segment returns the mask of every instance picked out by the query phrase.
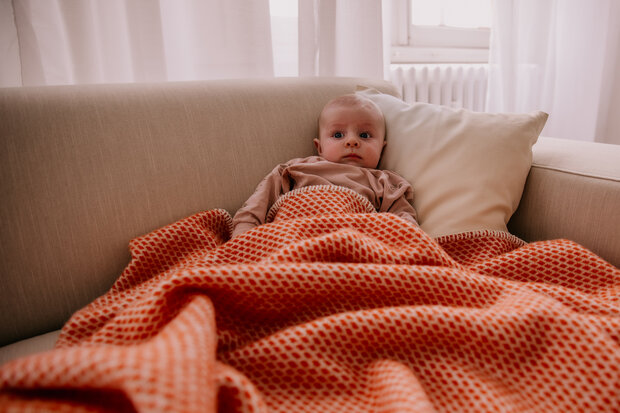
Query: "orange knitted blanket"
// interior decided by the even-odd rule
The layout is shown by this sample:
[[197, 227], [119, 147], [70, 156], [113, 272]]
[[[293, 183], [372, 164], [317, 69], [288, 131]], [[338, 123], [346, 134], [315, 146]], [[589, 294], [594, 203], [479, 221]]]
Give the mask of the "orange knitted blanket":
[[483, 231], [432, 239], [416, 226], [392, 214], [368, 213], [363, 199], [343, 189], [322, 187], [296, 192], [281, 200], [272, 213], [273, 221], [229, 240], [231, 216], [224, 210], [202, 212], [130, 242], [132, 260], [110, 291], [74, 315], [66, 324], [55, 349], [7, 363], [0, 370], [0, 410], [127, 411], [164, 412], [330, 412], [410, 412], [618, 411], [620, 384], [620, 270], [573, 242], [560, 240], [527, 244], [506, 233]]

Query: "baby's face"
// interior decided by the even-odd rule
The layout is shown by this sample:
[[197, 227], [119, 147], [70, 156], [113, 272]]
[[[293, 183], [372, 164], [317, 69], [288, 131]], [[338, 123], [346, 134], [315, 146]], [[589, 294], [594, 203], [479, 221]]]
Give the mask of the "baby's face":
[[314, 140], [319, 155], [332, 162], [356, 165], [367, 168], [377, 168], [385, 142], [385, 124], [383, 116], [377, 107], [366, 103], [350, 105], [336, 104], [327, 107], [323, 110], [319, 124], [319, 139]]

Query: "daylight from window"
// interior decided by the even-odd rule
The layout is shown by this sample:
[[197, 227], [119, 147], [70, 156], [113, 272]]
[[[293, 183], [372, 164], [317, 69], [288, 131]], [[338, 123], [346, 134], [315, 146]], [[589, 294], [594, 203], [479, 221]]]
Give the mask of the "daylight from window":
[[298, 76], [298, 32], [297, 28], [298, 2], [290, 0], [270, 0], [270, 7], [274, 69], [274, 76]]
[[[422, 29], [437, 27], [441, 29], [458, 28], [456, 33], [415, 32], [415, 39], [417, 43], [409, 46], [428, 47], [444, 46], [442, 50], [435, 50], [433, 56], [423, 53], [419, 55], [409, 56], [406, 51], [400, 51], [396, 60], [401, 62], [436, 62], [440, 61], [479, 62], [487, 62], [488, 52], [476, 49], [488, 44], [489, 33], [465, 33], [460, 29], [470, 29], [489, 28], [491, 24], [491, 0], [410, 0], [411, 17], [409, 23], [405, 17], [404, 24], [410, 23]], [[299, 72], [298, 67], [298, 2], [293, 0], [269, 0], [271, 19], [272, 41], [275, 76], [297, 76]], [[449, 47], [471, 48], [454, 56], [446, 54]], [[456, 42], [449, 36], [456, 36]], [[480, 57], [479, 53], [487, 53]], [[476, 54], [473, 58], [470, 54]]]
[[491, 21], [491, 0], [412, 0], [411, 9], [411, 21], [413, 25], [436, 26], [446, 26], [468, 28], [475, 28], [490, 27]]

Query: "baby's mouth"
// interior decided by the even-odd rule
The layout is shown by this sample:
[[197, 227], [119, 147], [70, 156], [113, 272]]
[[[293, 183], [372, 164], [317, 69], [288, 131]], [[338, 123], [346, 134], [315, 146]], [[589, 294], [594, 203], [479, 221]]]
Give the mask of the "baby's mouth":
[[344, 156], [344, 158], [349, 159], [361, 159], [361, 156], [360, 156], [356, 154], [348, 154]]

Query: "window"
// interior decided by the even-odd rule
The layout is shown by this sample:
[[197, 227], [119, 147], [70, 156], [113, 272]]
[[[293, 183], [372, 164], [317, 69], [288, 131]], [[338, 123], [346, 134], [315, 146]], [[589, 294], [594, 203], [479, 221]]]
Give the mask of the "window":
[[474, 63], [487, 62], [489, 45], [491, 14], [491, 0], [394, 0], [392, 4], [392, 63]]

